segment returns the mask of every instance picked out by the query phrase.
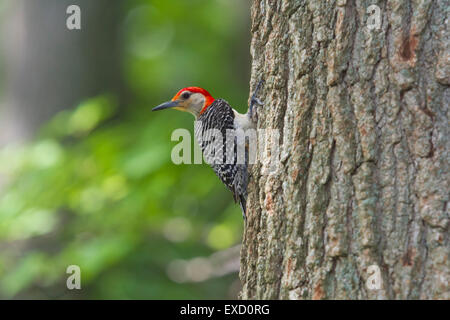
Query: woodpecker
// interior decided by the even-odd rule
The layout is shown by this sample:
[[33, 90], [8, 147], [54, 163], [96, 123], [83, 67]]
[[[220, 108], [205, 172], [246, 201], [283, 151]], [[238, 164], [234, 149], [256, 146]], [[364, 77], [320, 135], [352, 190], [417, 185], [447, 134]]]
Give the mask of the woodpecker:
[[[215, 173], [225, 185], [232, 193], [235, 202], [238, 202], [241, 208], [244, 220], [246, 222], [246, 203], [247, 197], [249, 148], [247, 140], [240, 140], [239, 145], [235, 134], [232, 139], [226, 139], [231, 129], [237, 131], [239, 128], [245, 131], [249, 129], [256, 129], [256, 116], [254, 106], [263, 104], [257, 97], [258, 92], [263, 82], [262, 79], [258, 84], [251, 98], [249, 108], [246, 114], [241, 114], [231, 107], [228, 102], [223, 99], [214, 99], [207, 90], [199, 87], [187, 87], [179, 90], [172, 100], [161, 104], [151, 110], [156, 111], [170, 108], [191, 113], [196, 119], [194, 131], [195, 137], [201, 149], [206, 161], [212, 168]], [[244, 148], [244, 159], [238, 158], [238, 147]], [[207, 157], [211, 150], [214, 151], [214, 155]], [[221, 139], [216, 139], [218, 131], [220, 134]]]

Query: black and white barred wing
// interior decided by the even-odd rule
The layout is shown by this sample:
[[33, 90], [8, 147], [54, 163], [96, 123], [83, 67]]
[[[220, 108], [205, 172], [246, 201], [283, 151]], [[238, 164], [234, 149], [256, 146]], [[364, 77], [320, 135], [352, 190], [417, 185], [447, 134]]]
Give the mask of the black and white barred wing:
[[233, 193], [235, 201], [240, 203], [245, 213], [246, 190], [248, 179], [247, 165], [248, 163], [248, 155], [246, 152], [244, 157], [239, 157], [239, 162], [237, 155], [237, 147], [234, 123], [234, 112], [227, 102], [221, 99], [217, 99], [198, 118], [195, 124], [195, 135], [204, 156], [205, 160], [213, 169], [216, 174], [221, 180]]

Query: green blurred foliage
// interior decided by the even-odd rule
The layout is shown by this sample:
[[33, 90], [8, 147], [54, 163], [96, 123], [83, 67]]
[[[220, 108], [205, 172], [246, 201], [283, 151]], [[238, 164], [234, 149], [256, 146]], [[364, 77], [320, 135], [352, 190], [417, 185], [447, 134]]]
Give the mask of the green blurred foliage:
[[[239, 207], [232, 202], [232, 197], [207, 165], [175, 165], [170, 160], [171, 148], [178, 143], [170, 140], [172, 131], [178, 128], [187, 128], [192, 132], [193, 116], [172, 110], [151, 114], [152, 107], [171, 98], [180, 88], [193, 85], [204, 87], [217, 97], [223, 97], [243, 112], [246, 108], [249, 72], [248, 37], [248, 4], [244, 1], [178, 0], [164, 1], [136, 0], [127, 2], [120, 36], [123, 41], [123, 69], [131, 98], [124, 106], [113, 91], [97, 97], [80, 97], [81, 103], [73, 109], [59, 113], [43, 127], [36, 140], [26, 145], [9, 146], [0, 150], [0, 176], [8, 182], [0, 187], [0, 298], [197, 299], [233, 298], [236, 291], [237, 273], [207, 278], [187, 277], [177, 273], [180, 266], [211, 273], [197, 257], [207, 257], [217, 251], [237, 245], [241, 240], [243, 222]], [[72, 264], [81, 266], [82, 291], [66, 290], [66, 268]]]

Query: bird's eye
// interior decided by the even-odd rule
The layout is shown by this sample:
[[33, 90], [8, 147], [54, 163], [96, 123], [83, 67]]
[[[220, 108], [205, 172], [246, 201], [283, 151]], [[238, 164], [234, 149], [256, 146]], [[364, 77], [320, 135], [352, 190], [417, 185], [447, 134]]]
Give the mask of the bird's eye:
[[182, 98], [184, 99], [188, 99], [190, 97], [191, 93], [189, 92], [185, 92], [182, 94]]

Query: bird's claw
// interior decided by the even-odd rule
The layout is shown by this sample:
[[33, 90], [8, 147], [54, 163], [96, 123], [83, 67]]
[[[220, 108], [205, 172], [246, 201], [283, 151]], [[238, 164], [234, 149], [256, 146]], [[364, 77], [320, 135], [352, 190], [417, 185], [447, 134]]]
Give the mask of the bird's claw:
[[265, 81], [261, 79], [258, 83], [254, 92], [250, 100], [250, 106], [249, 108], [250, 114], [252, 118], [256, 123], [257, 119], [257, 115], [255, 111], [254, 113], [253, 107], [256, 105], [262, 106], [264, 105], [262, 101], [257, 97], [258, 95], [258, 93], [261, 87], [264, 82]]
[[258, 105], [263, 106], [263, 103], [259, 98], [253, 97], [251, 99], [251, 104], [253, 105], [257, 104]]

